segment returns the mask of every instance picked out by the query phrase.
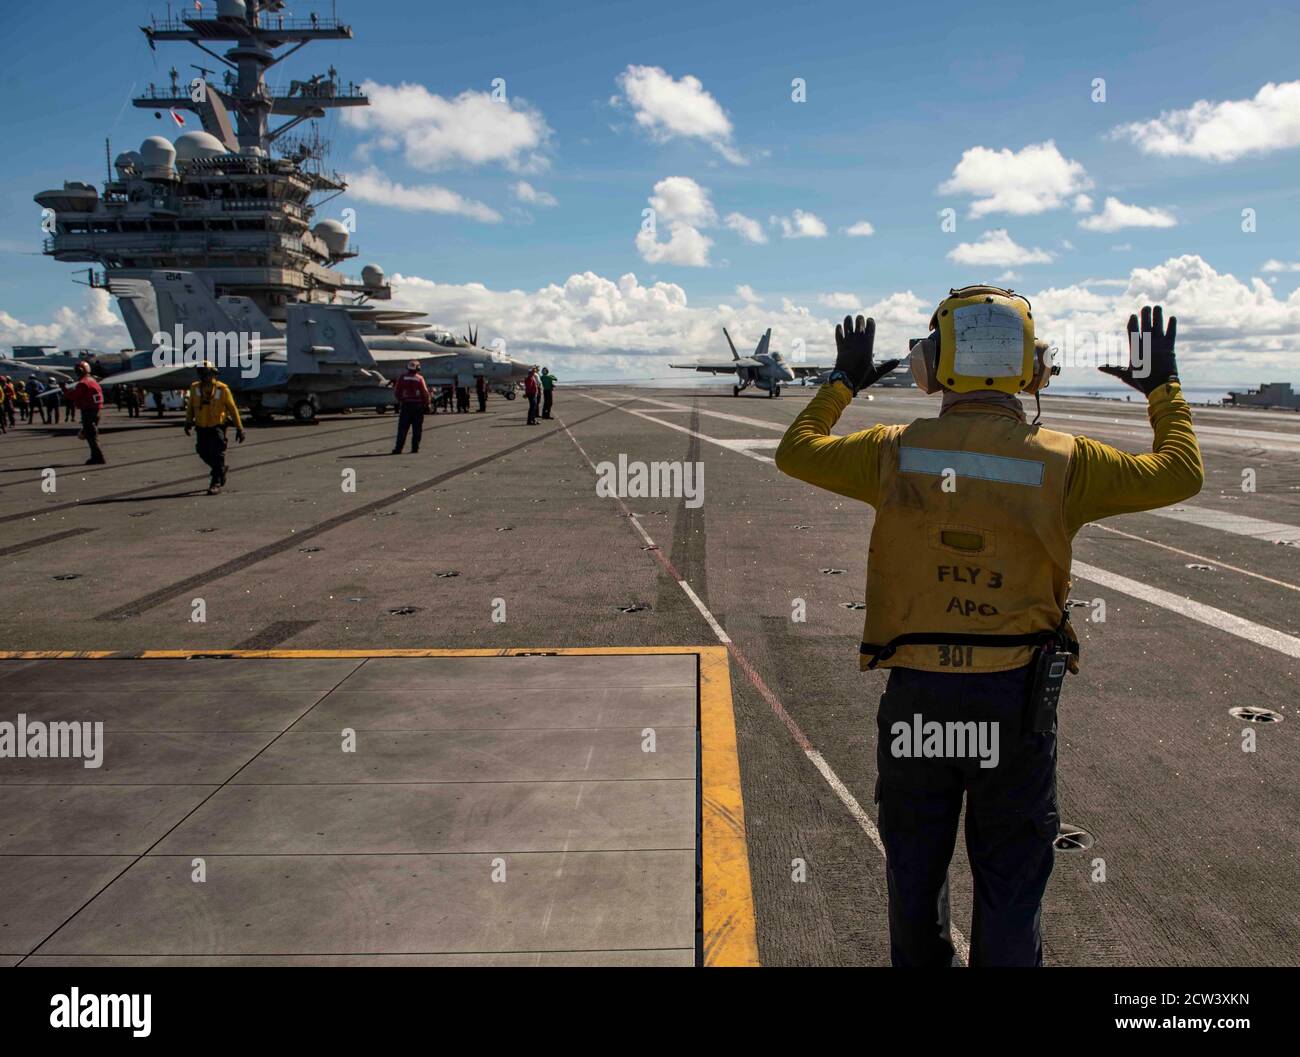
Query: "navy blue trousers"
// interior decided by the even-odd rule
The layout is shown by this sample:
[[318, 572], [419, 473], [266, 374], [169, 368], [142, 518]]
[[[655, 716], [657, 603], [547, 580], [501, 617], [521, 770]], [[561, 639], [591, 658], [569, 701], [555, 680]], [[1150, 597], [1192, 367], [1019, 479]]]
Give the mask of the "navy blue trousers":
[[[1056, 733], [1036, 734], [1026, 728], [1026, 703], [1032, 680], [1032, 666], [1008, 672], [985, 674], [934, 673], [893, 668], [879, 706], [877, 747], [879, 828], [886, 851], [892, 964], [896, 966], [936, 967], [954, 965], [948, 901], [948, 873], [964, 797], [966, 802], [965, 838], [975, 886], [970, 957], [971, 966], [1038, 966], [1042, 964], [1041, 902], [1052, 868], [1059, 821], [1056, 792]], [[984, 769], [976, 756], [933, 758], [903, 755], [895, 723], [915, 727], [917, 714], [925, 722], [998, 724], [998, 766]]]
[[412, 438], [412, 452], [418, 452], [422, 436], [424, 413], [423, 405], [410, 401], [399, 404], [398, 429], [394, 452], [402, 452], [409, 430]]

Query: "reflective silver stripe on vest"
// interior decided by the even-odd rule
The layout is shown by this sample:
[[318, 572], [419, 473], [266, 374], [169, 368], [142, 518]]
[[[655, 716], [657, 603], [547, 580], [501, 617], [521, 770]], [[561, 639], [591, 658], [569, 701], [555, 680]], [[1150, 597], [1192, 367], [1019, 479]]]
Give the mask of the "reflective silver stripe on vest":
[[899, 471], [906, 473], [917, 473], [942, 476], [949, 471], [961, 477], [1037, 487], [1042, 487], [1046, 464], [1038, 461], [971, 452], [928, 449], [900, 445], [899, 454]]

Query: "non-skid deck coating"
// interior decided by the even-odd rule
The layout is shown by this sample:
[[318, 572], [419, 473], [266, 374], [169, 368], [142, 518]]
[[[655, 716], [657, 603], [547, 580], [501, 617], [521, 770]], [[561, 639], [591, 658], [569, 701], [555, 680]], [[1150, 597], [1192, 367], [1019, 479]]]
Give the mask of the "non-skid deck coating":
[[[23, 426], [0, 439], [0, 650], [146, 651], [466, 649], [701, 646], [726, 636], [742, 801], [704, 801], [721, 833], [743, 825], [763, 965], [887, 965], [884, 860], [873, 838], [877, 703], [886, 675], [857, 671], [861, 615], [871, 508], [781, 476], [770, 460], [782, 432], [813, 392], [788, 391], [776, 400], [716, 389], [557, 388], [556, 419], [527, 428], [521, 403], [491, 400], [488, 413], [430, 418], [420, 455], [391, 457], [394, 417], [334, 416], [313, 427], [250, 428], [246, 445], [230, 447], [230, 486], [217, 498], [203, 495], [204, 472], [174, 413], [159, 423], [107, 411], [104, 467], [85, 468], [75, 426]], [[1083, 640], [1083, 668], [1063, 689], [1058, 787], [1064, 819], [1094, 834], [1093, 850], [1059, 853], [1044, 903], [1044, 952], [1049, 965], [1290, 965], [1300, 963], [1300, 789], [1295, 781], [1300, 751], [1300, 545], [1300, 414], [1193, 409], [1208, 471], [1205, 489], [1175, 517], [1140, 513], [1086, 526], [1074, 540], [1073, 618]], [[702, 462], [703, 505], [676, 498], [602, 498], [592, 465], [620, 459]], [[1048, 396], [1043, 399], [1044, 424], [1139, 452], [1151, 448], [1144, 405]], [[288, 708], [260, 678], [194, 695], [194, 714], [229, 709], [231, 737]], [[848, 408], [837, 433], [936, 414], [938, 402], [911, 391], [874, 391]], [[960, 840], [952, 868], [953, 920], [965, 931], [971, 919], [971, 877]], [[1287, 718], [1254, 730], [1257, 752], [1247, 754], [1235, 706], [1267, 706]], [[149, 702], [134, 700], [127, 710], [156, 730]], [[51, 899], [69, 882], [50, 870], [41, 876]], [[43, 469], [57, 470], [57, 491], [42, 491]], [[342, 471], [356, 471], [356, 492], [341, 491]], [[195, 599], [205, 602], [205, 622], [192, 621]], [[791, 620], [796, 599], [805, 605], [807, 621]], [[0, 697], [9, 720], [22, 702]]]
[[697, 711], [701, 704], [700, 653], [609, 655], [0, 660], [0, 698], [34, 720], [103, 721], [105, 740], [103, 767], [87, 770], [80, 760], [5, 760], [0, 767], [0, 956], [30, 964], [218, 963], [694, 965], [697, 957]]

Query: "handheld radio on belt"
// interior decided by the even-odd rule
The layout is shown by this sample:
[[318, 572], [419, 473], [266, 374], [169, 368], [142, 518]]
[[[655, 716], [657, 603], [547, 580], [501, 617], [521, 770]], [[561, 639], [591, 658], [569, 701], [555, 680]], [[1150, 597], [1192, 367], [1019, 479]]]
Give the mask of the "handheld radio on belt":
[[1026, 727], [1036, 733], [1053, 733], [1056, 728], [1057, 709], [1064, 679], [1068, 669], [1071, 652], [1058, 641], [1043, 644], [1038, 650], [1034, 664], [1034, 676], [1028, 702]]

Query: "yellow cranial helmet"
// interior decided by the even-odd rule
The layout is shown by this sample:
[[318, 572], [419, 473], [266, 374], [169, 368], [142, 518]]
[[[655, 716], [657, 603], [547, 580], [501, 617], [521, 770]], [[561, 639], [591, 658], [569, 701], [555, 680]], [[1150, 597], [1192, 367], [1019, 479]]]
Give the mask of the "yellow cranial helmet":
[[953, 290], [939, 305], [929, 322], [933, 337], [937, 335], [937, 357], [934, 363], [934, 379], [940, 387], [959, 393], [981, 390], [994, 390], [1011, 394], [1034, 391], [1037, 370], [1034, 323], [1031, 306], [1027, 298], [1008, 289], [984, 285], [975, 285]]

